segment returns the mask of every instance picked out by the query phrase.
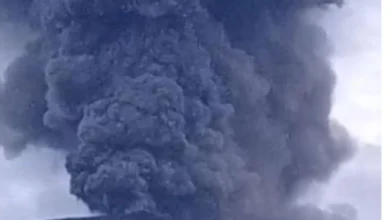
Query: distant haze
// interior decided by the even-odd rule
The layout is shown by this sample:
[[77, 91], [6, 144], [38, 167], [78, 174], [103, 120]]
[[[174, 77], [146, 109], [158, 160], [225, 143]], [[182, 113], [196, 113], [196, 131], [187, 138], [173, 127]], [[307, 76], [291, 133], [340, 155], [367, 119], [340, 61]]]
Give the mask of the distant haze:
[[333, 40], [335, 48], [335, 55], [332, 61], [335, 70], [337, 74], [337, 83], [335, 94], [332, 116], [336, 118], [345, 125], [355, 138], [367, 143], [373, 143], [380, 146], [381, 128], [381, 47], [381, 0], [354, 0], [347, 2], [345, 6], [341, 11], [333, 10], [326, 14], [321, 22], [327, 31], [329, 29], [329, 37]]
[[326, 30], [329, 30], [329, 37], [333, 40], [335, 48], [335, 55], [332, 62], [337, 75], [337, 84], [334, 96], [334, 103], [332, 116], [346, 126], [355, 139], [367, 144], [361, 144], [362, 149], [358, 151], [356, 156], [339, 171], [326, 191], [324, 199], [328, 202], [345, 202], [353, 204], [359, 212], [359, 220], [381, 220], [381, 214], [381, 107], [381, 0], [355, 0], [348, 2], [342, 10], [333, 10], [325, 15], [321, 21]]

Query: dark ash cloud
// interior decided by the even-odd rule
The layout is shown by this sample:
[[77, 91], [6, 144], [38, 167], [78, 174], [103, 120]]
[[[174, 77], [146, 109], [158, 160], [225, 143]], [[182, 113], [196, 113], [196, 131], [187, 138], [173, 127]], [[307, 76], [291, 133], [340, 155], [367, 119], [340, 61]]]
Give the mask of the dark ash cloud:
[[[308, 20], [305, 14], [309, 9], [335, 4], [341, 5], [340, 1], [310, 0], [291, 1], [283, 0], [256, 1], [252, 0], [175, 0], [119, 1], [46, 0], [20, 1], [19, 7], [13, 7], [14, 1], [1, 0], [1, 8], [9, 9], [8, 20], [24, 20], [41, 34], [27, 45], [25, 54], [13, 62], [6, 72], [0, 95], [0, 125], [2, 130], [13, 133], [15, 137], [2, 143], [10, 156], [17, 156], [28, 143], [39, 143], [69, 152], [66, 167], [71, 177], [71, 193], [85, 202], [92, 211], [108, 214], [125, 214], [143, 211], [176, 219], [233, 220], [243, 219], [254, 220], [344, 220], [348, 217], [311, 206], [296, 206], [296, 199], [302, 189], [313, 181], [326, 181], [340, 163], [350, 156], [352, 144], [343, 128], [329, 120], [334, 82], [334, 76], [328, 63], [331, 48], [322, 29]], [[1, 131], [1, 137], [10, 136]]]

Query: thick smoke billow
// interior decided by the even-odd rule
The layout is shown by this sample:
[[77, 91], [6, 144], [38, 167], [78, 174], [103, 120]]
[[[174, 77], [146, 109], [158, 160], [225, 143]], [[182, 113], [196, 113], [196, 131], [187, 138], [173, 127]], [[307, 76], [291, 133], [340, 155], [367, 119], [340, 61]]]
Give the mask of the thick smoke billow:
[[65, 165], [71, 176], [71, 193], [85, 202], [92, 211], [108, 214], [129, 214], [143, 211], [180, 220], [344, 220], [353, 218], [344, 213], [325, 211], [310, 205], [297, 205], [297, 196], [310, 182], [326, 180], [351, 151], [351, 143], [344, 129], [339, 125], [329, 120], [334, 77], [328, 62], [331, 49], [324, 32], [307, 18], [306, 12], [314, 8], [343, 4], [339, 0], [267, 0], [263, 1], [249, 0], [116, 0], [28, 0], [22, 1], [0, 0], [1, 8], [7, 12], [6, 20], [26, 21], [40, 36], [27, 44], [25, 54], [13, 62], [5, 73], [0, 95], [1, 139], [8, 157], [16, 157], [29, 143], [49, 146], [70, 152]]

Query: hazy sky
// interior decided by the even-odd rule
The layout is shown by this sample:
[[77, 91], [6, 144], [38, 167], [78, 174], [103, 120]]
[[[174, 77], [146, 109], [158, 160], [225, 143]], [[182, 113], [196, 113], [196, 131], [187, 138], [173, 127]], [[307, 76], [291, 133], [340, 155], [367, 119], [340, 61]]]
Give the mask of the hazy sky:
[[41, 149], [29, 148], [21, 157], [11, 162], [0, 159], [0, 220], [42, 220], [51, 217], [63, 217], [71, 215], [74, 216], [88, 214], [87, 210], [81, 202], [76, 201], [76, 199], [68, 193], [69, 184], [68, 181], [68, 175], [64, 168], [64, 156], [60, 153], [52, 150], [40, 148]]
[[344, 124], [355, 137], [365, 142], [380, 144], [381, 128], [381, 90], [380, 86], [381, 74], [381, 17], [380, 0], [349, 0], [342, 10], [333, 10], [327, 13], [322, 22], [330, 37], [334, 43], [336, 53], [333, 60], [333, 65], [337, 75], [337, 84], [335, 94], [335, 101], [332, 116]]
[[[337, 74], [337, 79], [332, 116], [345, 125], [353, 136], [360, 141], [377, 145], [381, 145], [381, 35], [381, 0], [349, 0], [342, 10], [334, 10], [325, 14], [321, 22], [335, 46], [335, 55], [332, 61], [333, 67]], [[325, 202], [346, 202], [355, 206], [359, 213], [359, 220], [380, 220], [381, 190], [381, 153], [379, 149], [362, 149], [353, 160], [349, 162], [340, 170], [326, 190], [325, 197]]]
[[[338, 77], [338, 82], [335, 93], [334, 106], [332, 116], [344, 124], [355, 137], [365, 142], [379, 144], [381, 135], [380, 126], [380, 65], [380, 33], [380, 0], [350, 0], [342, 10], [333, 10], [326, 13], [320, 22], [329, 33], [330, 39], [334, 42], [336, 53], [332, 61], [333, 65]], [[63, 168], [64, 157], [60, 153], [49, 150], [30, 149], [13, 162], [4, 161], [0, 155], [0, 219], [14, 220], [37, 219], [70, 215], [77, 215], [87, 213], [86, 208], [68, 194], [68, 177]], [[361, 220], [379, 220], [380, 188], [380, 150], [366, 150], [361, 152], [339, 172], [325, 192], [323, 199], [326, 203], [339, 202], [350, 202], [360, 211]], [[0, 72], [18, 51], [12, 45], [15, 38], [4, 36], [0, 31]]]

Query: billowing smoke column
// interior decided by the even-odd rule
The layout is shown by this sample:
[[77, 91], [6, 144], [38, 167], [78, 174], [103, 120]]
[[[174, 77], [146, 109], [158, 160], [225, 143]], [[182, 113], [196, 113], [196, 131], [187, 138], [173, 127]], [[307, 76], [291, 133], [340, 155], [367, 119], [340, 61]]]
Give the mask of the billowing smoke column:
[[28, 144], [43, 144], [69, 152], [66, 167], [71, 176], [71, 193], [85, 202], [91, 210], [109, 214], [123, 214], [143, 211], [182, 220], [336, 220], [348, 219], [339, 214], [325, 212], [315, 207], [297, 205], [296, 200], [299, 193], [313, 181], [326, 180], [335, 168], [350, 154], [351, 144], [344, 130], [329, 120], [334, 76], [327, 62], [331, 52], [324, 32], [307, 18], [306, 12], [317, 7], [342, 3], [335, 0], [118, 0], [33, 0], [27, 1], [1, 0], [1, 8], [8, 13], [6, 19], [26, 20], [41, 35], [27, 45], [25, 55], [13, 62], [5, 73], [1, 93], [1, 135], [6, 154], [10, 157], [16, 156]]

